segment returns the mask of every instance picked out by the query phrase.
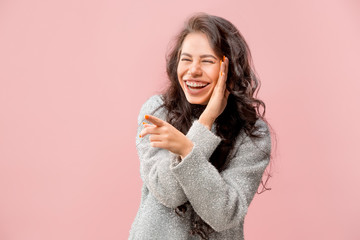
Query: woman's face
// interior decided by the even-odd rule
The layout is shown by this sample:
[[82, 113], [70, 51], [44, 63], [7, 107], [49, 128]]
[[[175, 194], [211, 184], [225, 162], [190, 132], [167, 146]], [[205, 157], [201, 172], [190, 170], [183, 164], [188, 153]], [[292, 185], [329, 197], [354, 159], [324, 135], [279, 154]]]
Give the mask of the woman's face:
[[205, 105], [208, 103], [219, 77], [220, 65], [220, 58], [216, 55], [211, 47], [207, 37], [204, 33], [196, 32], [187, 35], [183, 42], [177, 69], [177, 74], [179, 82], [184, 92], [188, 102], [192, 104], [198, 104]]

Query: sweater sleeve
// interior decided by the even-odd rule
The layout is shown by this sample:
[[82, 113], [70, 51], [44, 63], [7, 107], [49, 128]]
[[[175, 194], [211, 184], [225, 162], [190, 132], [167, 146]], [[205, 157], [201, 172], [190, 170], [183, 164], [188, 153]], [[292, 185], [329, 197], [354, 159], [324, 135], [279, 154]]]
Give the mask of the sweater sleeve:
[[219, 137], [214, 134], [196, 120], [186, 136], [195, 144], [192, 150], [181, 162], [173, 161], [170, 168], [183, 189], [189, 201], [198, 215], [217, 232], [223, 231], [237, 226], [243, 221], [249, 206], [259, 186], [263, 173], [269, 162], [270, 157], [271, 145], [270, 134], [266, 124], [261, 120], [256, 121], [257, 131], [257, 135], [262, 136], [259, 138], [250, 138], [244, 133], [242, 133], [236, 143], [233, 151], [229, 157], [231, 157], [228, 167], [220, 173], [209, 161], [209, 158], [219, 142]]
[[161, 111], [155, 111], [162, 103], [161, 97], [157, 95], [150, 98], [141, 108], [138, 118], [138, 127], [136, 141], [136, 146], [140, 162], [140, 175], [142, 180], [154, 197], [163, 205], [170, 208], [175, 208], [188, 201], [187, 198], [177, 180], [170, 170], [170, 165], [172, 161], [178, 157], [167, 150], [159, 148], [154, 148], [150, 146], [149, 136], [145, 136], [144, 138], [140, 138], [139, 135], [143, 128], [142, 122], [145, 121], [144, 116], [146, 114], [152, 114], [164, 120], [164, 114], [160, 114], [163, 109], [158, 109]]

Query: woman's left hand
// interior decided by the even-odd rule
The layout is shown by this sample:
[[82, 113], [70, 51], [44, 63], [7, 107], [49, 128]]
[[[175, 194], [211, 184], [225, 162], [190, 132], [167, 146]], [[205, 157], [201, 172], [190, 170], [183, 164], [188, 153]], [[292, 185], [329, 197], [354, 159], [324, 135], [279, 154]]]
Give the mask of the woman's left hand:
[[140, 137], [144, 137], [150, 134], [149, 139], [152, 147], [156, 147], [166, 149], [174, 153], [179, 155], [182, 159], [188, 155], [191, 151], [193, 147], [192, 141], [188, 139], [185, 135], [170, 124], [154, 116], [150, 115], [145, 115], [146, 120], [153, 124], [144, 123], [144, 129], [140, 132]]

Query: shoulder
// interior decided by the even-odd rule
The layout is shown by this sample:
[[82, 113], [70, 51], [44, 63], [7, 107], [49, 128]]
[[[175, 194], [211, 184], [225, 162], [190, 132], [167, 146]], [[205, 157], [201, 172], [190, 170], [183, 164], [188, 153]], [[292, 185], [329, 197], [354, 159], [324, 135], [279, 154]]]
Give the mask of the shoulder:
[[144, 104], [143, 104], [141, 109], [152, 110], [154, 110], [162, 105], [164, 101], [163, 100], [161, 95], [154, 95], [152, 96], [146, 100]]
[[270, 133], [269, 128], [267, 123], [263, 119], [259, 118], [255, 123], [255, 125], [254, 134], [257, 135], [263, 136], [271, 134]]
[[259, 138], [264, 137], [270, 135], [270, 133], [268, 125], [266, 121], [267, 120], [261, 119], [263, 118], [258, 118], [255, 123], [253, 128], [252, 133], [253, 136], [249, 136], [245, 131], [244, 129], [241, 130], [239, 135], [237, 141], [242, 141], [246, 138]]
[[243, 151], [253, 152], [254, 154], [258, 151], [259, 151], [266, 154], [266, 155], [270, 155], [271, 149], [271, 136], [270, 132], [269, 127], [265, 120], [259, 118], [255, 123], [253, 132], [251, 133], [255, 136], [250, 136], [243, 130], [242, 130], [237, 139], [234, 148], [234, 152], [239, 154], [238, 150]]
[[257, 137], [258, 139], [256, 140], [258, 147], [262, 148], [268, 155], [270, 155], [271, 149], [271, 135], [268, 124], [262, 119], [258, 119], [256, 123], [255, 124], [255, 129], [254, 133]]
[[163, 115], [164, 108], [162, 107], [164, 102], [162, 96], [163, 95], [153, 95], [145, 101], [140, 110], [139, 117], [139, 119], [142, 118], [138, 121], [142, 121], [142, 119], [143, 119], [145, 114], [154, 115], [161, 118], [162, 114]]

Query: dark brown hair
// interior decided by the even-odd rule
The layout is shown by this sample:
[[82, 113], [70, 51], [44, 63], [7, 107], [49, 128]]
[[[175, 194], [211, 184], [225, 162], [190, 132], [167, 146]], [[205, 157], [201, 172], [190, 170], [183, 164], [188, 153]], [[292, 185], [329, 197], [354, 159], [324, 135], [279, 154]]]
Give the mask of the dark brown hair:
[[[259, 81], [255, 73], [249, 48], [243, 37], [235, 26], [228, 21], [220, 17], [209, 15], [204, 13], [200, 13], [193, 16], [186, 21], [183, 29], [177, 36], [167, 56], [167, 74], [170, 81], [170, 84], [163, 96], [164, 106], [168, 112], [167, 121], [183, 133], [186, 134], [190, 127], [194, 118], [198, 118], [206, 106], [191, 104], [188, 102], [178, 80], [177, 73], [177, 67], [183, 41], [189, 33], [198, 32], [204, 33], [208, 38], [210, 44], [217, 56], [220, 58], [225, 55], [229, 60], [229, 67], [226, 85], [230, 93], [226, 107], [223, 112], [215, 121], [217, 135], [221, 137], [222, 141], [212, 155], [209, 160], [220, 172], [226, 168], [229, 153], [233, 147], [237, 137], [242, 129], [248, 135], [252, 137], [258, 137], [252, 133], [255, 131], [255, 122], [261, 117], [264, 121], [265, 107], [265, 103], [255, 97], [259, 87]], [[208, 239], [208, 235], [214, 230], [195, 213], [194, 213], [191, 220], [192, 224], [191, 234], [197, 234], [203, 239]], [[188, 202], [174, 209], [179, 216], [188, 209], [187, 208]]]

